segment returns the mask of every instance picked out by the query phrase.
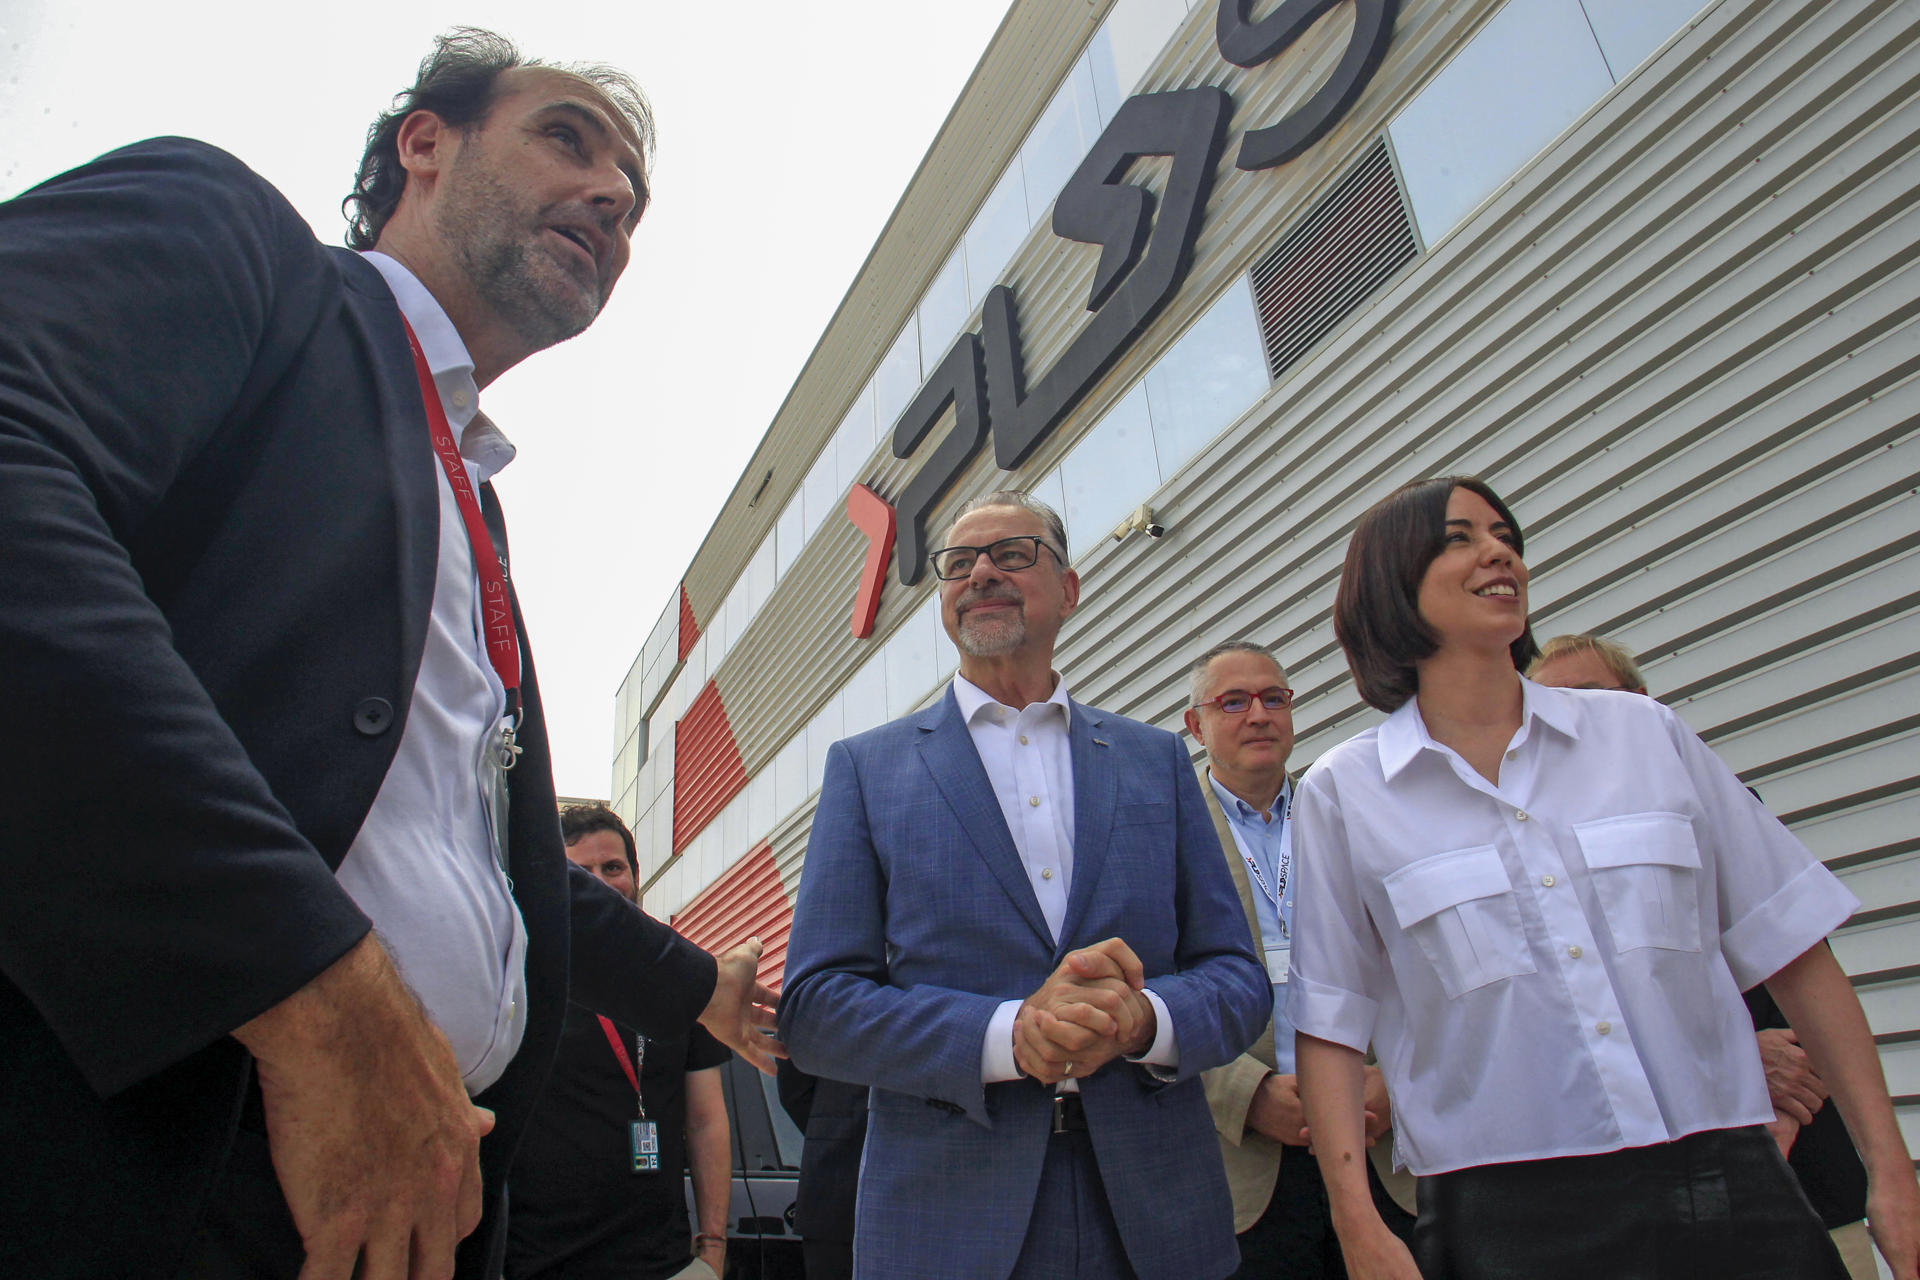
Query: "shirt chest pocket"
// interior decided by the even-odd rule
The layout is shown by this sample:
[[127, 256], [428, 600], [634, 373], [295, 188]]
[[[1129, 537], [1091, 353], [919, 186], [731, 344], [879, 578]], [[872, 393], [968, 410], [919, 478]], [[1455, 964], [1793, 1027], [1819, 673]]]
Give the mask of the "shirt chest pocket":
[[1700, 858], [1690, 820], [1678, 813], [1650, 812], [1576, 824], [1573, 829], [1618, 952], [1648, 947], [1697, 952], [1702, 948], [1699, 903]]
[[1384, 885], [1400, 928], [1415, 941], [1435, 969], [1449, 999], [1502, 979], [1537, 971], [1522, 926], [1518, 902], [1496, 847], [1480, 846], [1435, 855], [1407, 865], [1385, 877]]

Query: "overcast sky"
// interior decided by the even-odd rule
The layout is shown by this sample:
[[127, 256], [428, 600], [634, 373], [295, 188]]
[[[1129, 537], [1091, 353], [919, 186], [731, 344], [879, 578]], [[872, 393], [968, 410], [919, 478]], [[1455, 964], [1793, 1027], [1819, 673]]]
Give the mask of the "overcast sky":
[[160, 133], [186, 134], [226, 147], [279, 187], [329, 244], [343, 240], [339, 202], [350, 183], [370, 120], [409, 81], [435, 33], [464, 22], [504, 32], [535, 57], [614, 62], [645, 85], [660, 124], [653, 204], [635, 238], [632, 261], [604, 316], [587, 334], [504, 375], [482, 399], [520, 453], [498, 485], [512, 524], [515, 575], [540, 673], [561, 793], [605, 797], [609, 788], [613, 697], [624, 674], [1005, 13], [1007, 0], [830, 0], [572, 5], [396, 0], [299, 7], [206, 0], [0, 0], [0, 199], [115, 146]]

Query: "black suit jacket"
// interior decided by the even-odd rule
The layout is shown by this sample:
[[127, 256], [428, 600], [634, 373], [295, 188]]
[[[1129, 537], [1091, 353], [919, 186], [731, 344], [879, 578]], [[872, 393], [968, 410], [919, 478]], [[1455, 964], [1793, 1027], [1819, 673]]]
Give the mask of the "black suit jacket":
[[[227, 1032], [300, 987], [356, 943], [369, 924], [333, 877], [378, 792], [401, 735], [431, 607], [438, 529], [435, 464], [398, 308], [376, 270], [351, 252], [323, 247], [280, 194], [228, 155], [198, 143], [168, 138], [117, 151], [0, 206], [0, 654], [14, 747], [0, 780], [0, 1088], [0, 1275], [172, 1276], [230, 1140], [250, 1063]], [[581, 998], [650, 1034], [682, 1033], [712, 992], [712, 960], [567, 863], [559, 836], [539, 696], [523, 631], [526, 753], [512, 775], [510, 874], [527, 929], [528, 1020], [520, 1053], [478, 1101], [498, 1114], [482, 1152], [489, 1218], [462, 1250], [462, 1272], [475, 1274], [498, 1232], [503, 1174], [553, 1054], [575, 955]], [[505, 547], [497, 504], [487, 495], [489, 521]]]
[[854, 1238], [857, 1184], [866, 1133], [869, 1087], [810, 1075], [783, 1059], [777, 1065], [779, 1095], [784, 1109], [804, 1134], [802, 1165], [794, 1206], [794, 1227], [803, 1238], [851, 1243]]

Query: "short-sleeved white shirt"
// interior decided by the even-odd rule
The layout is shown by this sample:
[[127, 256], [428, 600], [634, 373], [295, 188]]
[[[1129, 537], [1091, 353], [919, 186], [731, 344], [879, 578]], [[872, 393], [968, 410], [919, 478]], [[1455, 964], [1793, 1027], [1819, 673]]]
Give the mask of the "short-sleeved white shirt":
[[1414, 701], [1322, 757], [1300, 782], [1295, 809], [1296, 920], [1288, 1010], [1299, 1032], [1377, 1054], [1394, 1104], [1397, 1161], [1421, 1176], [1490, 1163], [1598, 1153], [1673, 1140], [1692, 1132], [1768, 1122], [1773, 1114], [1741, 992], [1776, 972], [1846, 920], [1859, 904], [1668, 708], [1640, 694], [1553, 689], [1523, 681], [1524, 715], [1493, 785], [1428, 734]]

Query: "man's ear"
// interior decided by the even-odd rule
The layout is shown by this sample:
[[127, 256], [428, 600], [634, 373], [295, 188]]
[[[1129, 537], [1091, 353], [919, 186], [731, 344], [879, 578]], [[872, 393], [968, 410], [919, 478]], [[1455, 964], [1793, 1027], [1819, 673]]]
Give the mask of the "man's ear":
[[1080, 594], [1080, 581], [1076, 571], [1070, 568], [1064, 570], [1063, 581], [1063, 594], [1066, 607], [1066, 613], [1069, 614], [1076, 608]]
[[398, 157], [410, 180], [422, 179], [430, 183], [448, 164], [457, 145], [458, 131], [449, 127], [435, 112], [417, 109], [405, 118], [396, 135]]
[[1196, 709], [1190, 708], [1184, 712], [1183, 720], [1188, 732], [1195, 740], [1204, 746], [1205, 742], [1200, 720]]

